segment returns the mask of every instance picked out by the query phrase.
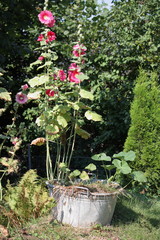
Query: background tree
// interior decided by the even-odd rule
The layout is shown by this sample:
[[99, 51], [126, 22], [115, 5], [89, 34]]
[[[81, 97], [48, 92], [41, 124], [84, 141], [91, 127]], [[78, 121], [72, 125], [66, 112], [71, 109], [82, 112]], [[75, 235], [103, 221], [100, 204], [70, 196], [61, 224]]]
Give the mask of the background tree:
[[158, 73], [158, 77], [160, 72], [159, 63], [159, 57], [160, 47], [159, 42], [160, 32], [158, 27], [160, 14], [160, 3], [155, 0], [139, 1], [132, 0], [130, 1], [122, 0], [124, 1], [112, 1], [115, 3], [109, 12], [103, 5], [101, 17], [101, 21], [103, 28], [100, 27], [97, 31], [99, 40], [94, 50], [96, 52], [91, 59], [93, 69], [95, 70], [91, 76], [94, 80], [91, 85], [96, 95], [95, 100], [95, 106], [100, 109], [103, 116], [104, 122], [98, 126], [94, 127], [96, 131], [94, 144], [92, 144], [94, 151], [105, 149], [109, 155], [118, 150], [122, 150], [129, 126], [130, 120], [129, 111], [131, 102], [133, 98], [133, 91], [134, 81], [138, 75], [139, 66], [143, 66], [144, 69], [155, 69]]

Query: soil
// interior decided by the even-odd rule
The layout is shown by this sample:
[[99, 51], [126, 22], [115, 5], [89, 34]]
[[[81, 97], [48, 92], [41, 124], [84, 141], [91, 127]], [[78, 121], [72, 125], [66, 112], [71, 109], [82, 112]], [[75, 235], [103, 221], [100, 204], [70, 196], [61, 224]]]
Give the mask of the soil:
[[113, 183], [109, 184], [104, 184], [100, 182], [95, 182], [97, 183], [94, 183], [86, 185], [79, 184], [70, 186], [62, 186], [58, 185], [53, 188], [53, 195], [63, 193], [69, 196], [75, 197], [79, 195], [95, 196], [98, 195], [112, 195], [119, 194], [123, 192], [123, 188], [122, 188], [117, 184]]

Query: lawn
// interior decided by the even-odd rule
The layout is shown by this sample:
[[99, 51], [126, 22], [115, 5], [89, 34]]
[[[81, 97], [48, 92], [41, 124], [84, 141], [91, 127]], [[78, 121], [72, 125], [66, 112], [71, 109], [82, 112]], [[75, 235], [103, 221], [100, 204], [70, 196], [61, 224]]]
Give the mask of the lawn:
[[96, 225], [91, 228], [83, 229], [77, 228], [73, 228], [69, 226], [60, 224], [53, 220], [51, 215], [38, 219], [26, 224], [25, 228], [21, 229], [12, 229], [10, 232], [10, 237], [6, 238], [0, 238], [0, 239], [11, 240], [18, 240], [22, 239], [27, 240], [88, 240], [160, 240], [160, 199], [149, 199], [143, 195], [133, 195], [129, 197], [124, 196], [119, 198], [116, 207], [111, 226], [104, 226]]

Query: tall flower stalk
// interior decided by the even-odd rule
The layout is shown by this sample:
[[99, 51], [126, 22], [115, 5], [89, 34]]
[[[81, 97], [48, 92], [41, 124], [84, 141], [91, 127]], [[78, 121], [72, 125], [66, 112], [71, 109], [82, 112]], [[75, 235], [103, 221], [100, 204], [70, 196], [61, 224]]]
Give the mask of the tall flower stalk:
[[[82, 129], [83, 118], [95, 121], [102, 121], [101, 116], [93, 111], [91, 109], [86, 103], [86, 100], [93, 100], [93, 94], [89, 91], [83, 88], [83, 82], [89, 78], [83, 72], [84, 60], [87, 49], [81, 42], [82, 37], [81, 30], [81, 25], [78, 26], [78, 42], [73, 45], [71, 64], [64, 69], [60, 69], [55, 65], [55, 61], [57, 61], [58, 57], [57, 53], [54, 51], [56, 42], [56, 33], [52, 31], [56, 22], [55, 18], [51, 12], [47, 10], [47, 5], [48, 1], [45, 1], [45, 9], [39, 13], [38, 16], [39, 21], [43, 24], [42, 30], [39, 34], [37, 40], [40, 44], [40, 47], [35, 49], [40, 51], [40, 55], [37, 60], [29, 66], [32, 68], [37, 65], [37, 70], [44, 70], [40, 74], [28, 80], [29, 88], [27, 89], [28, 93], [26, 96], [24, 105], [28, 101], [35, 101], [39, 110], [39, 115], [36, 120], [37, 125], [44, 130], [46, 136], [33, 140], [31, 144], [40, 145], [46, 142], [46, 171], [47, 179], [52, 181], [55, 178], [62, 182], [66, 181], [70, 171], [69, 168], [72, 158], [76, 141], [76, 135], [78, 135], [85, 139], [89, 138], [90, 134], [86, 130]], [[51, 158], [50, 147], [52, 143], [56, 146], [56, 152], [57, 152], [54, 162]], [[51, 166], [53, 162], [54, 167]]]

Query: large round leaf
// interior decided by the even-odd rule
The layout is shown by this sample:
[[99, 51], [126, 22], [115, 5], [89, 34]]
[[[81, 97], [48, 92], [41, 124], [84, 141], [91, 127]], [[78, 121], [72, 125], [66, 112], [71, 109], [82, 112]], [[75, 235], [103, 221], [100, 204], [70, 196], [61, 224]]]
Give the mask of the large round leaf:
[[31, 88], [32, 87], [33, 89], [33, 87], [42, 85], [43, 84], [48, 82], [49, 80], [49, 76], [47, 75], [41, 75], [43, 76], [37, 77], [37, 76], [29, 80], [28, 82]]
[[96, 154], [91, 157], [93, 160], [100, 161], [111, 161], [111, 157], [106, 155], [105, 153], [99, 153], [101, 154]]
[[84, 168], [87, 169], [91, 171], [95, 171], [97, 169], [96, 166], [97, 165], [95, 165], [92, 163], [90, 164]]
[[147, 178], [145, 176], [144, 172], [140, 171], [133, 171], [132, 173], [135, 181], [142, 182], [147, 182]]
[[122, 160], [122, 161], [118, 159], [114, 159], [113, 162], [113, 163], [118, 170], [120, 170], [120, 172], [124, 174], [128, 174], [132, 172], [130, 171], [132, 171], [127, 162]]
[[102, 121], [102, 116], [93, 111], [88, 110], [88, 111], [85, 112], [85, 117], [89, 120], [98, 121]]
[[136, 156], [134, 151], [130, 151], [128, 152], [121, 152], [117, 154], [114, 154], [113, 156], [114, 158], [123, 159], [126, 161], [134, 161]]

